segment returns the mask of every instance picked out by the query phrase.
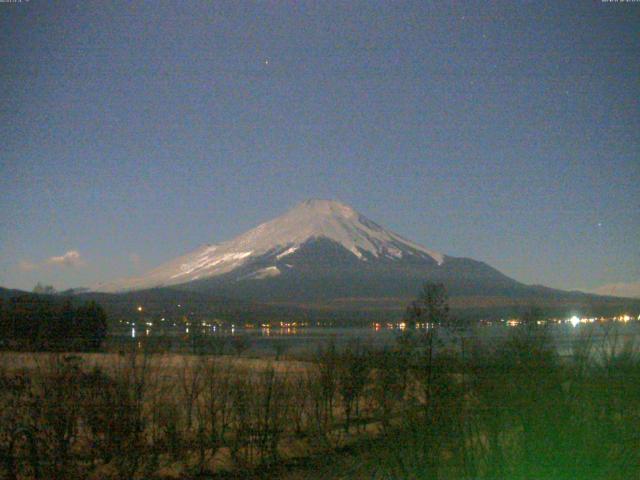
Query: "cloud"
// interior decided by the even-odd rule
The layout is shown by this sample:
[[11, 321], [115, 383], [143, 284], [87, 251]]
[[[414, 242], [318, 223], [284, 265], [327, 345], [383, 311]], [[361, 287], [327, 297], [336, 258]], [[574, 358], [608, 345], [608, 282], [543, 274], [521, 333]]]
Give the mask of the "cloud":
[[54, 256], [47, 259], [45, 263], [48, 265], [58, 266], [75, 267], [82, 267], [85, 263], [80, 254], [77, 250], [70, 250], [60, 256]]
[[18, 264], [19, 271], [30, 272], [41, 269], [45, 267], [61, 267], [76, 268], [83, 267], [86, 263], [77, 250], [70, 250], [59, 256], [53, 256], [39, 263], [28, 260], [21, 260]]
[[608, 284], [589, 290], [593, 293], [604, 295], [623, 297], [640, 298], [640, 282], [636, 282], [624, 283], [624, 282]]

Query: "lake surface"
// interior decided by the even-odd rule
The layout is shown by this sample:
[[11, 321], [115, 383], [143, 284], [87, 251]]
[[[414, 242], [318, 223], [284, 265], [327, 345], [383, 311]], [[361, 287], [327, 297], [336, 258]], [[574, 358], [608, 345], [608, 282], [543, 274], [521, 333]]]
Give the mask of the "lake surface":
[[[403, 333], [400, 329], [348, 328], [316, 327], [288, 329], [276, 328], [241, 332], [234, 335], [245, 335], [250, 346], [249, 351], [258, 354], [273, 352], [279, 349], [292, 354], [312, 353], [334, 341], [337, 348], [342, 348], [352, 341], [359, 341], [374, 348], [392, 347]], [[640, 347], [640, 322], [633, 321], [625, 323], [614, 322], [572, 325], [567, 323], [547, 325], [548, 332], [560, 355], [567, 356], [572, 354], [577, 341], [590, 335], [594, 349], [619, 350], [626, 342], [634, 342], [636, 347]], [[496, 345], [520, 328], [501, 324], [476, 326], [460, 334], [470, 343], [479, 342], [488, 346]], [[445, 346], [454, 347], [459, 344], [459, 334], [453, 334], [444, 329], [440, 329], [439, 336]]]
[[[275, 327], [268, 329], [231, 329], [219, 330], [215, 333], [202, 335], [198, 339], [203, 353], [233, 352], [241, 344], [241, 352], [246, 355], [269, 356], [279, 353], [294, 355], [305, 355], [312, 354], [333, 342], [339, 350], [343, 348], [350, 342], [357, 341], [364, 345], [377, 349], [394, 346], [400, 336], [407, 332], [397, 328], [350, 327], [308, 327], [286, 328]], [[571, 356], [578, 340], [590, 336], [593, 351], [602, 353], [620, 350], [625, 343], [634, 343], [636, 348], [640, 347], [640, 321], [625, 322], [601, 322], [573, 325], [569, 323], [549, 324], [545, 326], [560, 355]], [[489, 347], [495, 346], [523, 327], [497, 323], [490, 325], [478, 325], [455, 334], [443, 328], [439, 328], [438, 337], [442, 347], [459, 348], [461, 334], [464, 338], [466, 346], [479, 343]], [[196, 338], [178, 332], [160, 337], [154, 335], [140, 336], [134, 340], [127, 336], [113, 336], [109, 341], [113, 348], [120, 348], [143, 339], [160, 350], [193, 352]]]

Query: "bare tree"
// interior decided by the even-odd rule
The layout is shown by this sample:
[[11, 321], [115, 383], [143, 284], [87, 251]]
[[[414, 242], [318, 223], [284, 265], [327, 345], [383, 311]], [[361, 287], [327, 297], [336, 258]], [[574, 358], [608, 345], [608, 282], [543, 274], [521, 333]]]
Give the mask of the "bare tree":
[[202, 382], [202, 376], [204, 368], [203, 357], [182, 356], [182, 364], [178, 374], [179, 379], [184, 401], [183, 406], [185, 410], [187, 432], [191, 432], [193, 420], [193, 413], [196, 401], [200, 394], [203, 387]]
[[344, 427], [345, 433], [348, 433], [352, 416], [355, 410], [356, 417], [359, 413], [359, 402], [365, 386], [368, 380], [370, 370], [369, 357], [368, 353], [364, 348], [359, 340], [353, 340], [348, 343], [343, 352], [339, 355], [337, 365], [338, 380], [337, 383], [345, 412], [345, 420]]

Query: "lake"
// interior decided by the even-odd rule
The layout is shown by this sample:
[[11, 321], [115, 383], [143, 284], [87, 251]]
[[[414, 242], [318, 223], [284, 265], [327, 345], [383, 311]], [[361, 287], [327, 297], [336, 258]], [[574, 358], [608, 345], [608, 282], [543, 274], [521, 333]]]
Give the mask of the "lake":
[[[334, 342], [339, 349], [351, 341], [358, 340], [364, 344], [377, 348], [393, 346], [403, 332], [399, 329], [347, 328], [315, 327], [316, 328], [275, 329], [244, 332], [251, 344], [251, 350], [257, 353], [264, 353], [280, 348], [293, 354], [314, 352], [319, 346]], [[576, 341], [590, 334], [594, 348], [620, 349], [625, 342], [634, 341], [637, 347], [640, 343], [640, 322], [632, 321], [626, 323], [614, 322], [572, 325], [564, 323], [547, 325], [551, 337], [561, 356], [571, 355]], [[486, 345], [494, 344], [503, 340], [520, 328], [501, 324], [476, 326], [461, 333], [467, 342], [478, 341]], [[457, 346], [459, 337], [443, 329], [438, 333], [444, 345]]]

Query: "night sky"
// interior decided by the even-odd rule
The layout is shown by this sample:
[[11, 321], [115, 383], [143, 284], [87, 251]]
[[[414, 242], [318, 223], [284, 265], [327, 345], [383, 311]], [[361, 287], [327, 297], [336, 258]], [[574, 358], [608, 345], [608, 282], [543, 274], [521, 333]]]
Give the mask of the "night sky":
[[379, 223], [427, 247], [449, 254], [480, 259], [521, 281], [568, 289], [591, 289], [615, 283], [640, 284], [640, 3], [562, 2], [414, 2], [115, 2], [33, 0], [20, 3], [0, 3], [0, 128], [0, 286], [31, 289], [38, 280], [62, 288], [88, 285], [138, 273], [201, 245], [226, 240], [280, 214], [308, 197], [342, 200]]

